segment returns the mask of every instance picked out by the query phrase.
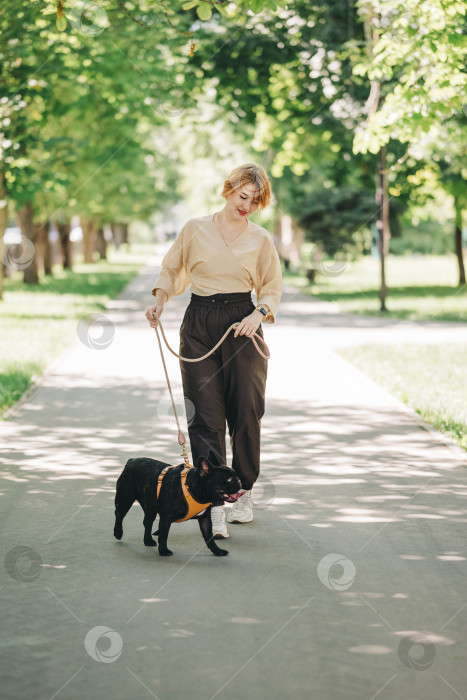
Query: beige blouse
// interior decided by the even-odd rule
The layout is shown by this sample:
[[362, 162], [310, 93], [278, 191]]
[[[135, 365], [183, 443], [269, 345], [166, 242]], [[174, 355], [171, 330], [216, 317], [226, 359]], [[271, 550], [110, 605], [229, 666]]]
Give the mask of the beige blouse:
[[280, 261], [272, 239], [267, 230], [249, 221], [245, 229], [227, 246], [214, 222], [214, 214], [205, 216], [191, 219], [185, 223], [176, 239], [162, 261], [162, 269], [152, 291], [153, 296], [158, 288], [162, 289], [167, 293], [168, 299], [182, 293], [191, 283], [191, 292], [203, 296], [221, 293], [249, 292], [255, 289], [258, 305], [268, 305], [269, 313], [264, 319], [264, 323], [274, 323], [282, 291], [282, 279]]

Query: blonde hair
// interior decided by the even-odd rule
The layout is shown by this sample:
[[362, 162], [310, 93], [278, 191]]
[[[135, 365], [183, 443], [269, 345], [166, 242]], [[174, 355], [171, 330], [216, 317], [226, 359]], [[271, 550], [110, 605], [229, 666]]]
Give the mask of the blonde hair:
[[271, 197], [271, 188], [269, 179], [263, 167], [255, 163], [247, 163], [234, 168], [225, 181], [221, 195], [225, 200], [231, 194], [246, 184], [251, 184], [256, 187], [258, 194], [257, 198], [258, 202], [258, 207], [260, 210], [269, 205]]

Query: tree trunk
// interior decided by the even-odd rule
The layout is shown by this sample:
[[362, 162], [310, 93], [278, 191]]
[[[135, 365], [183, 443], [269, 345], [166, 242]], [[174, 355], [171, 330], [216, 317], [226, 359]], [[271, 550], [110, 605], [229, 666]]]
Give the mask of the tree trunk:
[[93, 254], [95, 246], [97, 233], [97, 227], [94, 219], [86, 219], [81, 216], [81, 226], [83, 234], [83, 255], [85, 263], [93, 263]]
[[34, 213], [32, 203], [28, 202], [23, 208], [17, 211], [17, 218], [21, 231], [22, 236], [21, 251], [12, 261], [12, 266], [18, 270], [23, 270], [23, 280], [25, 284], [38, 284], [39, 282], [36, 251], [37, 235], [36, 229], [34, 223]]
[[49, 226], [48, 222], [36, 223], [37, 248], [38, 256], [42, 263], [45, 275], [46, 274], [51, 276], [52, 272], [51, 249], [49, 239]]
[[304, 240], [304, 235], [302, 229], [295, 225], [292, 219], [289, 215], [281, 213], [276, 225], [276, 233], [278, 241], [279, 254], [284, 263], [291, 262], [299, 266], [301, 262], [300, 253]]
[[111, 228], [113, 235], [114, 243], [117, 250], [120, 246], [120, 245], [127, 242], [127, 228], [128, 228], [127, 224], [117, 223], [112, 223]]
[[64, 269], [72, 269], [71, 241], [70, 240], [70, 220], [66, 220], [61, 222], [56, 221], [56, 224], [59, 235], [59, 238], [62, 256], [62, 264]]
[[378, 182], [376, 198], [379, 210], [378, 213], [377, 226], [379, 234], [379, 246], [381, 270], [380, 295], [380, 312], [387, 312], [386, 301], [387, 294], [386, 275], [386, 260], [389, 250], [389, 239], [391, 235], [389, 224], [389, 206], [388, 187], [386, 165], [386, 147], [382, 147], [379, 154], [378, 167]]
[[100, 259], [107, 260], [107, 242], [105, 238], [104, 233], [103, 227], [99, 227], [97, 231], [96, 248]]
[[0, 172], [0, 300], [4, 299], [3, 298], [4, 258], [4, 234], [8, 224], [8, 204], [4, 187], [4, 174]]
[[[377, 228], [379, 236], [379, 247], [381, 267], [380, 292], [380, 312], [387, 312], [386, 303], [387, 291], [385, 269], [385, 261], [388, 250], [390, 234], [389, 221], [389, 206], [388, 187], [386, 167], [386, 146], [380, 149], [378, 160], [378, 172], [375, 198], [378, 208]], [[376, 16], [372, 6], [369, 5], [364, 18], [364, 28], [366, 44], [366, 50], [369, 57], [373, 57], [374, 46], [378, 39], [376, 26], [373, 22]], [[365, 107], [369, 120], [377, 111], [381, 97], [381, 82], [373, 79], [370, 84], [370, 92]]]
[[458, 262], [459, 272], [459, 280], [458, 285], [461, 286], [466, 284], [465, 266], [464, 265], [462, 242], [462, 215], [463, 211], [458, 197], [455, 197], [454, 201], [455, 211], [455, 250]]

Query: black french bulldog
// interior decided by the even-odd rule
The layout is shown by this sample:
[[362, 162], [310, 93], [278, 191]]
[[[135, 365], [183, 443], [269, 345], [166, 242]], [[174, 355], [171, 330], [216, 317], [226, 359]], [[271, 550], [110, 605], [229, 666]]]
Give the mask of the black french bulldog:
[[[160, 517], [159, 530], [153, 534], [158, 535], [159, 556], [170, 556], [174, 553], [167, 548], [167, 540], [171, 523], [184, 517], [187, 512], [186, 501], [182, 492], [181, 474], [185, 466], [184, 464], [170, 468], [164, 476], [158, 500], [157, 496], [158, 476], [168, 464], [151, 458], [141, 457], [128, 460], [117, 482], [115, 501], [115, 518], [114, 537], [120, 541], [123, 534], [123, 520], [136, 499], [144, 510], [144, 545], [149, 546], [158, 546], [151, 534], [152, 526], [158, 513]], [[209, 503], [221, 499], [230, 503], [238, 499], [241, 483], [233, 470], [220, 465], [214, 453], [210, 450], [208, 458], [200, 457], [195, 468], [190, 469], [186, 477], [186, 485], [198, 503]], [[226, 556], [229, 552], [218, 547], [213, 538], [211, 515], [211, 505], [197, 516], [201, 532], [210, 551], [217, 556]]]

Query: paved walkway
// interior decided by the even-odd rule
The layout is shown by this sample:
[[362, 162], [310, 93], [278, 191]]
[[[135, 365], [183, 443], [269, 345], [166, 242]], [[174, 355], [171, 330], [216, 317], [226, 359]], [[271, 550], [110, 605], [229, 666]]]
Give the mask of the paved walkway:
[[[426, 430], [417, 417], [339, 356], [333, 348], [352, 343], [404, 339], [404, 324], [336, 313], [334, 305], [318, 303], [286, 289], [277, 325], [264, 327], [271, 353], [266, 414], [263, 420], [262, 476], [255, 488], [257, 505], [254, 523], [230, 526], [229, 557], [217, 559], [205, 548], [195, 522], [174, 525], [169, 539], [176, 556], [166, 560], [142, 545], [142, 512], [136, 505], [127, 516], [123, 541], [112, 538], [115, 480], [129, 456], [146, 455], [174, 461], [179, 453], [155, 336], [143, 318], [156, 268], [142, 273], [109, 308], [102, 337], [75, 342], [49, 369], [39, 385], [0, 427], [3, 469], [1, 485], [2, 523], [2, 698], [15, 700], [138, 699], [182, 700], [315, 698], [319, 700], [431, 700], [467, 698], [467, 603], [466, 572], [467, 475], [465, 454], [434, 431]], [[414, 324], [412, 336], [436, 339], [466, 340], [467, 330], [453, 324]], [[175, 347], [187, 294], [170, 302], [163, 315], [169, 339]], [[166, 353], [180, 407], [182, 399], [177, 360]]]

